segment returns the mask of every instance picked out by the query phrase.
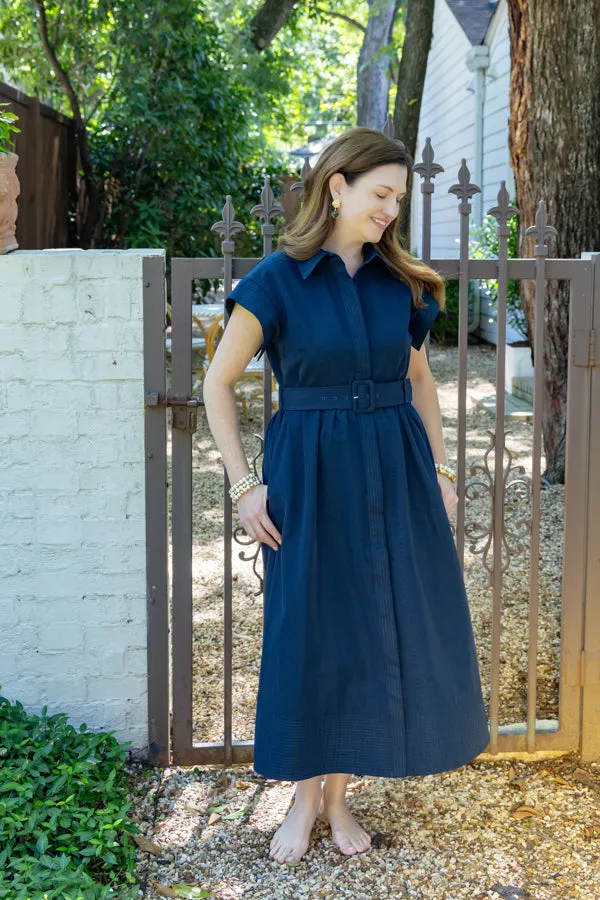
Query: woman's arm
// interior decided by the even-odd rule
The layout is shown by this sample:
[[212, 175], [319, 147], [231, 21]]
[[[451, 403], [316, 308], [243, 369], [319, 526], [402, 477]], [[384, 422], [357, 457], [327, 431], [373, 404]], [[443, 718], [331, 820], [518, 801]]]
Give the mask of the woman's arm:
[[[263, 341], [262, 327], [257, 317], [241, 305], [236, 303], [205, 376], [203, 386], [203, 398], [209, 426], [224, 463], [231, 485], [251, 472], [244, 450], [240, 433], [238, 412], [234, 389], [238, 380]], [[277, 550], [282, 537], [266, 512], [266, 486], [256, 485], [242, 495], [236, 505], [243, 526], [250, 537], [265, 543]]]
[[250, 471], [241, 440], [237, 406], [234, 390], [236, 384], [250, 361], [262, 343], [262, 331], [260, 323], [256, 317], [242, 306], [236, 304], [220, 339], [216, 351], [206, 372], [203, 384], [203, 399], [209, 425], [232, 485]]
[[[419, 349], [411, 348], [411, 356], [407, 374], [410, 379], [413, 390], [413, 404], [422, 420], [430, 442], [435, 462], [447, 465], [447, 457], [443, 437], [441, 413], [436, 385], [430, 369], [424, 344]], [[449, 517], [454, 510], [458, 502], [458, 496], [453, 483], [445, 474], [438, 472], [437, 478], [446, 511]]]
[[411, 347], [411, 357], [407, 375], [410, 379], [413, 391], [413, 403], [422, 420], [427, 432], [433, 452], [434, 458], [437, 463], [447, 464], [447, 456], [443, 436], [441, 413], [436, 384], [430, 369], [426, 354], [425, 344], [418, 351]]

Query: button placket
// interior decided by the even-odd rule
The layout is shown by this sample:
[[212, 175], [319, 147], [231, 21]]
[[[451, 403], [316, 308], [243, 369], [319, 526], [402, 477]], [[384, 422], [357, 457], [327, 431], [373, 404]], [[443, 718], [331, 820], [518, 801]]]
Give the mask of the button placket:
[[[366, 479], [369, 538], [369, 550], [373, 559], [375, 613], [380, 627], [391, 725], [396, 724], [397, 730], [391, 741], [397, 755], [395, 763], [404, 769], [406, 765], [406, 740], [399, 642], [393, 596], [384, 512], [385, 501], [376, 427], [373, 415], [358, 415]], [[356, 283], [349, 275], [340, 257], [337, 261], [343, 266], [346, 277], [339, 278], [334, 267], [330, 267], [327, 274], [328, 285], [334, 299], [340, 294], [344, 306], [356, 353], [356, 368], [353, 382], [372, 382], [370, 345], [365, 318]], [[353, 410], [356, 403], [354, 396], [358, 392], [353, 389]], [[371, 399], [374, 405], [374, 389]]]

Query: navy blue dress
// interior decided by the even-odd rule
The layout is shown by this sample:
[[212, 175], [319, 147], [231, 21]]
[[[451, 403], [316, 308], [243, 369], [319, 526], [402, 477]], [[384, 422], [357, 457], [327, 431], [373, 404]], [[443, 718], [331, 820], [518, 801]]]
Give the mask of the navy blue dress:
[[[267, 512], [283, 537], [279, 551], [262, 544], [264, 567], [264, 627], [254, 740], [254, 769], [268, 778], [296, 781], [332, 772], [389, 777], [431, 774], [463, 766], [486, 748], [490, 739], [471, 620], [462, 571], [439, 486], [428, 435], [416, 408], [409, 402], [358, 413], [351, 409], [278, 409], [267, 424], [261, 477], [267, 486]], [[256, 357], [266, 351], [279, 386], [315, 386], [349, 384], [356, 378], [390, 382], [407, 376], [411, 345], [419, 349], [440, 309], [432, 294], [424, 292], [427, 309], [413, 308], [409, 287], [397, 278], [371, 243], [364, 244], [364, 260], [352, 278], [339, 254], [321, 249], [308, 260], [297, 262], [280, 249], [261, 259], [225, 300], [229, 315], [237, 301], [260, 320], [264, 337]]]

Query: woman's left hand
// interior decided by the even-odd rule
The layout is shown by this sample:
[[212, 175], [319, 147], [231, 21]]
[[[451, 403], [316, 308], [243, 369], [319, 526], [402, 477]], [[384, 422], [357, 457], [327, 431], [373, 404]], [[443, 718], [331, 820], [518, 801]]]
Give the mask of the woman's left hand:
[[458, 503], [458, 496], [455, 490], [454, 483], [445, 475], [441, 473], [437, 473], [438, 484], [439, 484], [447, 514], [449, 516], [453, 513], [455, 508]]

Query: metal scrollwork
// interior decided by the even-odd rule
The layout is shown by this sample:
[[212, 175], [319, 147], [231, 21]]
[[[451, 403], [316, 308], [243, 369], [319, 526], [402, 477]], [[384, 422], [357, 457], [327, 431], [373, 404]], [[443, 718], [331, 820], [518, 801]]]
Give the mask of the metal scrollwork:
[[[526, 551], [526, 546], [521, 539], [531, 531], [531, 517], [519, 517], [517, 512], [518, 504], [524, 500], [529, 501], [531, 497], [531, 478], [527, 476], [523, 465], [512, 466], [514, 455], [506, 445], [504, 449], [508, 457], [508, 463], [503, 468], [503, 529], [501, 545], [502, 572], [506, 572], [510, 565], [511, 555]], [[484, 465], [474, 465], [469, 468], [469, 474], [475, 477], [467, 482], [465, 488], [465, 499], [474, 500], [486, 494], [490, 497], [490, 514], [487, 523], [469, 523], [465, 525], [465, 533], [469, 540], [469, 548], [473, 553], [482, 555], [483, 566], [488, 572], [490, 586], [492, 582], [493, 570], [493, 554], [490, 550], [493, 534], [493, 502], [494, 480], [493, 473], [488, 463], [488, 458], [495, 446], [495, 431], [487, 430], [492, 442], [484, 454]], [[505, 437], [513, 432], [506, 430]]]

